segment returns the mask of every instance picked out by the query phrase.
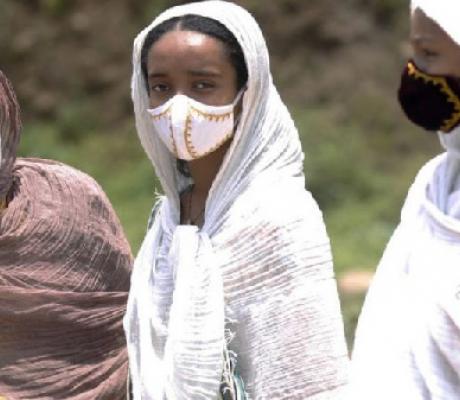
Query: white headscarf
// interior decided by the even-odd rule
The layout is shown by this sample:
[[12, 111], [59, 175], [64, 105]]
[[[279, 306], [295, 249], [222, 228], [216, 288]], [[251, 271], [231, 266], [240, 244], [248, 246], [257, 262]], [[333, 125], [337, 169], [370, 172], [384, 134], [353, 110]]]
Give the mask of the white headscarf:
[[422, 10], [426, 15], [432, 19], [460, 46], [460, 26], [459, 22], [460, 18], [460, 3], [456, 0], [411, 0], [411, 9], [413, 13], [418, 8]]
[[[134, 43], [132, 90], [138, 134], [159, 178], [166, 195], [160, 201], [153, 225], [149, 230], [135, 263], [125, 323], [135, 399], [210, 399], [216, 399], [223, 372], [223, 353], [230, 335], [235, 337], [229, 347], [238, 354], [238, 366], [251, 399], [275, 398], [284, 399], [330, 398], [341, 391], [345, 381], [347, 359], [336, 286], [333, 274], [329, 242], [318, 206], [304, 188], [303, 155], [297, 130], [273, 83], [270, 75], [268, 53], [262, 33], [252, 16], [242, 8], [229, 2], [207, 1], [172, 8], [163, 13], [139, 34]], [[179, 225], [179, 181], [175, 160], [154, 131], [147, 112], [149, 102], [141, 69], [140, 54], [147, 33], [156, 25], [171, 18], [188, 14], [194, 14], [218, 20], [232, 32], [243, 50], [248, 71], [248, 83], [243, 99], [243, 110], [237, 131], [208, 196], [203, 228]]]

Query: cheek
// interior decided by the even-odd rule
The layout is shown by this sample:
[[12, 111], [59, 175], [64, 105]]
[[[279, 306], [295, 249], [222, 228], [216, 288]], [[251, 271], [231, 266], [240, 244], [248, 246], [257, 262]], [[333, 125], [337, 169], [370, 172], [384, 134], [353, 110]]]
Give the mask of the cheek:
[[453, 75], [457, 77], [460, 81], [460, 54], [454, 62], [455, 64], [454, 70], [454, 74]]
[[222, 103], [223, 104], [225, 105], [234, 102], [235, 99], [237, 95], [237, 93], [236, 89], [232, 86], [228, 88], [225, 94], [225, 96], [223, 96]]
[[151, 91], [148, 93], [149, 101], [149, 106], [150, 108], [154, 108], [158, 107], [162, 105], [168, 101], [170, 97], [165, 95], [159, 94], [157, 92]]
[[413, 57], [413, 59], [417, 67], [421, 70], [425, 72], [429, 72], [427, 71], [428, 65], [426, 59], [422, 56], [420, 55], [416, 52], [414, 52]]
[[231, 79], [228, 83], [225, 92], [226, 100], [226, 104], [229, 104], [233, 102], [238, 94], [238, 89], [236, 84], [236, 80]]
[[413, 51], [412, 57], [415, 63], [418, 68], [426, 73], [430, 74], [432, 73], [431, 71], [433, 67], [433, 60], [426, 56], [425, 53], [416, 47], [415, 47]]
[[417, 64], [425, 73], [436, 76], [452, 76], [453, 74], [452, 66], [447, 59], [439, 57], [435, 59], [423, 61], [419, 64]]
[[237, 77], [235, 69], [229, 62], [225, 69], [225, 74], [226, 78], [223, 87], [223, 91], [222, 91], [224, 99], [223, 100], [223, 104], [228, 104], [232, 103], [235, 99], [238, 93], [237, 82]]
[[460, 77], [460, 52], [456, 53], [452, 51], [446, 52], [439, 56], [436, 61], [432, 63], [433, 74], [448, 76]]
[[156, 101], [149, 95], [149, 104], [150, 108], [155, 108], [159, 106], [160, 104]]
[[207, 94], [202, 97], [195, 99], [202, 102], [206, 104], [217, 106], [222, 106], [227, 105], [232, 103], [236, 97], [237, 93], [233, 85], [223, 85], [217, 90], [211, 94]]

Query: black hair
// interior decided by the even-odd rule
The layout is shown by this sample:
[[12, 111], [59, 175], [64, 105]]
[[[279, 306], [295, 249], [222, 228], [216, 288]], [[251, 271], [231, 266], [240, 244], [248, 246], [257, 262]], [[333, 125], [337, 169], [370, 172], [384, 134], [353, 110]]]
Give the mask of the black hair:
[[239, 90], [246, 84], [248, 77], [248, 72], [243, 52], [238, 42], [235, 37], [222, 23], [210, 18], [192, 14], [188, 14], [180, 17], [175, 17], [165, 21], [156, 26], [149, 31], [146, 37], [141, 50], [141, 68], [148, 92], [149, 91], [147, 65], [148, 53], [152, 46], [166, 33], [174, 30], [193, 31], [207, 35], [217, 39], [224, 44], [224, 47], [229, 57], [231, 63], [235, 69], [237, 77], [237, 89]]

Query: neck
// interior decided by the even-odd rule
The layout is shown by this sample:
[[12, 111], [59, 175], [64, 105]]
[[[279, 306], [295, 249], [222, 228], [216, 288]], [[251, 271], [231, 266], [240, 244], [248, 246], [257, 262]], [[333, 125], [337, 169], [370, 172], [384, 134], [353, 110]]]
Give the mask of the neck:
[[194, 192], [207, 196], [216, 176], [220, 169], [225, 155], [231, 141], [225, 144], [215, 151], [202, 158], [191, 161], [188, 164], [190, 172], [194, 182]]

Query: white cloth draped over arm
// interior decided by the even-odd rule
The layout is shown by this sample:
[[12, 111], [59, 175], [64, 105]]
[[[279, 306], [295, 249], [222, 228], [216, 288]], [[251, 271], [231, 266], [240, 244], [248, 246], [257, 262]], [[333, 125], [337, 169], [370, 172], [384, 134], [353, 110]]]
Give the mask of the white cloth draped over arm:
[[[439, 133], [440, 142], [447, 152], [430, 161], [422, 168], [410, 190], [403, 209], [400, 223], [387, 247], [365, 301], [356, 332], [352, 361], [351, 399], [371, 399], [451, 400], [460, 398], [460, 215], [460, 127], [447, 134]], [[411, 11], [420, 10], [439, 25], [456, 43], [460, 45], [460, 3], [455, 0], [411, 0]]]
[[[222, 269], [225, 285], [227, 312], [232, 318], [235, 337], [229, 348], [237, 354], [239, 367], [250, 399], [338, 399], [343, 392], [347, 379], [347, 366], [348, 360], [329, 243], [320, 212], [314, 200], [300, 186], [296, 193], [278, 182], [277, 191], [264, 192], [257, 188], [244, 195], [234, 206], [235, 217], [228, 220], [228, 224], [237, 224], [241, 228], [238, 232], [224, 231], [214, 240], [216, 251], [220, 253], [223, 261]], [[294, 200], [286, 207], [285, 196]], [[258, 201], [260, 194], [265, 201]]]
[[368, 294], [358, 323], [352, 360], [352, 370], [351, 399], [374, 399], [405, 398], [417, 400], [443, 400], [459, 398], [460, 388], [460, 356], [456, 349], [460, 349], [460, 221], [444, 213], [434, 202], [446, 197], [440, 193], [447, 188], [445, 168], [449, 164], [447, 155], [443, 154], [429, 162], [419, 173], [409, 192], [402, 214], [402, 219], [386, 250]]

